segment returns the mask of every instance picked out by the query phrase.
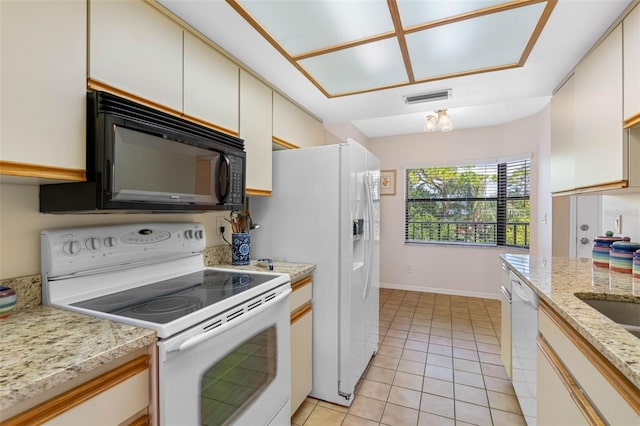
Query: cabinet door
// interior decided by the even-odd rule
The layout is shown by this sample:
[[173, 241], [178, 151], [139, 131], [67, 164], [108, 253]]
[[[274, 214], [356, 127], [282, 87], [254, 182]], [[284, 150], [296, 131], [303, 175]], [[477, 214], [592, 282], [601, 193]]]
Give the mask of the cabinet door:
[[559, 375], [557, 374], [549, 360], [545, 356], [538, 346], [537, 353], [537, 401], [536, 424], [541, 426], [550, 425], [574, 425], [576, 426], [589, 424], [580, 410], [571, 397]]
[[305, 314], [295, 319], [291, 326], [291, 413], [292, 416], [312, 390], [312, 311], [308, 310]]
[[[45, 2], [23, 1], [0, 1], [2, 52], [0, 98], [1, 102], [0, 151], [0, 160], [79, 170], [75, 180], [83, 180], [85, 167], [86, 75], [86, 2], [78, 1], [54, 1]], [[36, 167], [34, 176], [40, 176]]]
[[571, 76], [553, 97], [551, 101], [551, 188], [552, 192], [570, 190], [575, 188], [575, 129], [574, 131], [576, 117], [574, 107], [575, 77]]
[[184, 114], [190, 118], [204, 121], [217, 127], [221, 130], [234, 135], [238, 135], [238, 107], [239, 67], [204, 42], [188, 32], [184, 32]]
[[279, 94], [274, 93], [273, 98], [273, 136], [289, 144], [299, 147], [303, 147], [323, 145], [324, 132], [322, 123]]
[[181, 27], [143, 0], [123, 1], [90, 0], [90, 9], [89, 76], [93, 79], [179, 112], [182, 112], [182, 69], [183, 31]]
[[247, 158], [246, 175], [247, 195], [271, 195], [272, 186], [272, 90], [243, 69], [240, 73], [240, 138], [244, 139]]
[[575, 108], [576, 114], [575, 141], [576, 188], [599, 185], [626, 180], [628, 174], [627, 161], [623, 138], [622, 95], [622, 28], [620, 24], [575, 70]]
[[636, 6], [634, 10], [624, 19], [623, 24], [624, 67], [624, 116], [626, 122], [635, 117], [636, 122], [640, 122], [640, 6]]

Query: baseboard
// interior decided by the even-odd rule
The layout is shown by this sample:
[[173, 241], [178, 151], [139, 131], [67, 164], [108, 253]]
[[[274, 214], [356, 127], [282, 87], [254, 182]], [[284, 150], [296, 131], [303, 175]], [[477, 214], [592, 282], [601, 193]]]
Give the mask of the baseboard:
[[500, 295], [497, 293], [492, 293], [476, 292], [443, 288], [436, 288], [398, 284], [386, 283], [380, 282], [380, 288], [399, 290], [433, 293], [444, 294], [449, 295], [482, 298], [500, 300]]

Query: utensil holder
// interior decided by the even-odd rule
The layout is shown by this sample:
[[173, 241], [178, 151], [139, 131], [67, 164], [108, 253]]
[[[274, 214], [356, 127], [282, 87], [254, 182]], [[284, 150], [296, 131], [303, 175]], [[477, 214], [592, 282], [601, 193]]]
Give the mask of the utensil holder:
[[248, 265], [250, 261], [250, 233], [233, 233], [232, 236], [231, 248], [232, 250], [232, 265]]

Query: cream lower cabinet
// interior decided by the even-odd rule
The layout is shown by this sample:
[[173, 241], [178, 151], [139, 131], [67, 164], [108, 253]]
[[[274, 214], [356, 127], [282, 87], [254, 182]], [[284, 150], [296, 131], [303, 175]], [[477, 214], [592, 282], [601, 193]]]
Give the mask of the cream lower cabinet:
[[607, 360], [546, 303], [541, 300], [539, 315], [539, 327], [537, 365], [537, 417], [535, 422], [539, 425], [605, 425], [640, 425], [640, 390], [630, 382]]
[[[156, 407], [152, 404], [150, 355], [140, 355], [123, 363], [116, 361], [112, 363], [117, 366], [46, 401], [0, 423], [1, 426], [11, 426], [41, 424], [54, 426], [117, 425], [144, 425], [152, 423], [151, 418], [156, 416], [150, 412], [149, 407]], [[150, 350], [155, 350], [154, 345]]]
[[296, 411], [311, 391], [312, 387], [312, 331], [313, 317], [311, 299], [312, 301], [312, 280], [310, 276], [292, 284], [293, 291], [290, 298], [291, 316], [291, 417]]
[[0, 174], [7, 175], [81, 181], [85, 180], [86, 64], [87, 3], [83, 1], [0, 1], [0, 37], [2, 41], [2, 58], [0, 69]]

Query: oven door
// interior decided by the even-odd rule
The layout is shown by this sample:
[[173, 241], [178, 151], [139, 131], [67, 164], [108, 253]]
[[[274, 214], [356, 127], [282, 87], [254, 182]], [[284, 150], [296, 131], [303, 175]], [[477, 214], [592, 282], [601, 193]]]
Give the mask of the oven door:
[[180, 334], [159, 342], [159, 396], [160, 424], [166, 426], [239, 424], [253, 426], [259, 424], [290, 425], [290, 355], [289, 306], [288, 297], [291, 291], [289, 287], [271, 300], [261, 302], [259, 307], [251, 309], [260, 297], [247, 302]]

